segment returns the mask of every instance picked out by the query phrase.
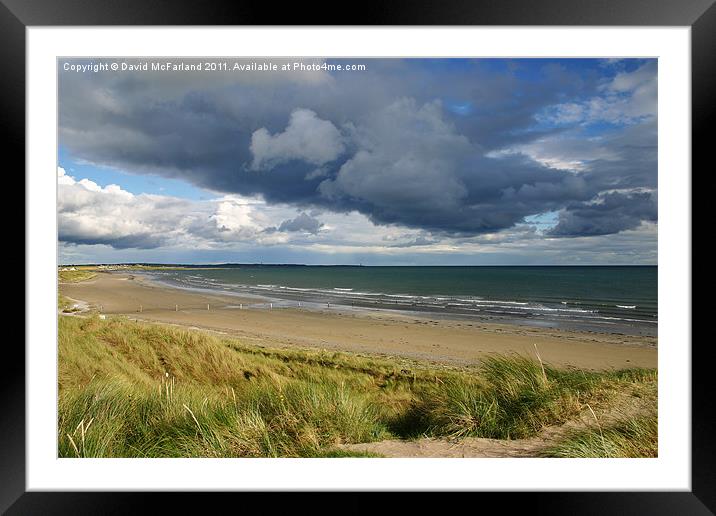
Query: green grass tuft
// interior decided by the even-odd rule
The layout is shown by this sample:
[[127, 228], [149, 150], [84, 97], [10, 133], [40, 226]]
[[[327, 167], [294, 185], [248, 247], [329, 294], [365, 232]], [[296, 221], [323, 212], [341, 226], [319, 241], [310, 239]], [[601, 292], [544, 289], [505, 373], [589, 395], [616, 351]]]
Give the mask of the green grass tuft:
[[652, 458], [658, 456], [658, 428], [656, 411], [652, 413], [634, 418], [626, 418], [605, 428], [592, 428], [571, 433], [568, 437], [546, 450], [544, 455], [549, 457], [592, 458]]
[[554, 369], [524, 357], [516, 356], [495, 356], [485, 359], [478, 378], [458, 378], [447, 381], [444, 385], [428, 387], [413, 403], [411, 410], [396, 421], [393, 430], [407, 437], [424, 435], [458, 437], [468, 436], [507, 439], [523, 438], [533, 436], [545, 426], [562, 423], [580, 413], [588, 402], [606, 401], [617, 391], [631, 384], [649, 381], [655, 373], [641, 370], [633, 370], [629, 372], [603, 372], [599, 373]]

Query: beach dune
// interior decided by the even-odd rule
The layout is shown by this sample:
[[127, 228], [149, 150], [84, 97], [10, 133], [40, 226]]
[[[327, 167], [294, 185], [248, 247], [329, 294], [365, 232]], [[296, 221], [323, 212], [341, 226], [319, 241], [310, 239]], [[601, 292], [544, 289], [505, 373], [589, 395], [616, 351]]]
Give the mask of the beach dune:
[[543, 361], [555, 366], [599, 370], [638, 367], [657, 368], [657, 339], [653, 337], [594, 333], [488, 323], [479, 321], [438, 319], [429, 315], [401, 314], [376, 310], [353, 310], [335, 306], [322, 310], [310, 310], [303, 308], [272, 308], [268, 301], [255, 298], [197, 292], [159, 285], [139, 276], [125, 273], [100, 273], [93, 279], [78, 283], [60, 284], [60, 293], [72, 299], [85, 302], [106, 314], [121, 314], [137, 319], [212, 330], [239, 337], [247, 343], [269, 347], [290, 347], [327, 349], [386, 356], [397, 356], [443, 363], [474, 364], [487, 354], [498, 353], [506, 354], [515, 353], [535, 357], [537, 349]]

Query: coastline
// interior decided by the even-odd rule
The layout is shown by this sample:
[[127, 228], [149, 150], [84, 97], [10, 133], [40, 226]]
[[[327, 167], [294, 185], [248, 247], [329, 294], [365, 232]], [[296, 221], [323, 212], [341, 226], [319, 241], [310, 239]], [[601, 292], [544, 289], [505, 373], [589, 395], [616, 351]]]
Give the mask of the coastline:
[[[344, 273], [331, 266], [324, 268], [307, 267], [301, 273], [298, 266], [276, 265], [227, 268], [215, 273], [182, 273], [174, 271], [138, 270], [138, 274], [158, 284], [198, 292], [239, 294], [259, 297], [282, 307], [323, 308], [336, 305], [352, 310], [375, 310], [427, 317], [587, 332], [658, 337], [656, 302], [632, 273], [625, 284], [614, 283], [614, 273], [605, 275], [601, 272], [612, 268], [577, 268], [582, 271], [573, 275], [574, 269], [549, 267], [546, 275], [539, 274], [537, 286], [525, 288], [525, 282], [520, 280], [523, 274], [530, 276], [536, 272], [533, 268], [455, 268], [459, 273], [447, 273], [449, 268], [401, 268], [399, 283], [391, 267], [377, 267], [373, 274], [358, 273], [358, 268], [347, 268]], [[648, 283], [654, 278], [640, 278]]]
[[657, 368], [657, 338], [653, 337], [589, 332], [440, 318], [414, 313], [404, 314], [383, 310], [352, 310], [348, 307], [332, 307], [326, 310], [270, 307], [269, 302], [256, 297], [192, 291], [155, 283], [142, 276], [129, 273], [99, 273], [95, 278], [79, 283], [62, 283], [60, 289], [63, 294], [82, 301], [108, 315], [122, 315], [139, 320], [214, 331], [237, 337], [252, 345], [308, 349], [326, 349], [383, 356], [397, 356], [431, 362], [466, 365], [479, 363], [481, 359], [492, 354], [519, 354], [535, 358], [535, 345], [543, 361], [556, 367], [573, 367], [589, 370], [620, 369], [634, 367]]

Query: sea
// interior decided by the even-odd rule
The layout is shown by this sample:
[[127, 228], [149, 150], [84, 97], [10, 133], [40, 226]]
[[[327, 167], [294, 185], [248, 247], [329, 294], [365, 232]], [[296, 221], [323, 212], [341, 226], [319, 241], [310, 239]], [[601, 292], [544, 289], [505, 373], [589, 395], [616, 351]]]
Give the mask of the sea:
[[658, 323], [657, 266], [313, 266], [291, 265], [223, 265], [180, 269], [164, 269], [141, 272], [154, 281], [185, 289], [255, 297], [257, 302], [253, 307], [283, 308], [373, 310], [395, 311], [442, 318], [465, 319], [600, 332], [656, 336]]

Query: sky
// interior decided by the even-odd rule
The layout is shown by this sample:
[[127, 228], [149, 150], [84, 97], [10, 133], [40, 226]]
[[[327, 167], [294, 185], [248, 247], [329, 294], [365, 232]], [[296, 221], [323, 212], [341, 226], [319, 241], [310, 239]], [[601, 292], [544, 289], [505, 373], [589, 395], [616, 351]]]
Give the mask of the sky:
[[[78, 59], [59, 62], [58, 238], [60, 263], [282, 263], [390, 265], [632, 265], [657, 264], [657, 61], [653, 59], [148, 59]], [[273, 65], [267, 70], [247, 70], [255, 65]], [[110, 63], [125, 64], [113, 72]]]

